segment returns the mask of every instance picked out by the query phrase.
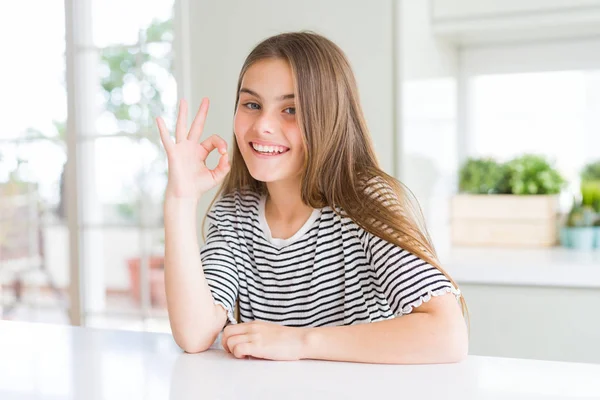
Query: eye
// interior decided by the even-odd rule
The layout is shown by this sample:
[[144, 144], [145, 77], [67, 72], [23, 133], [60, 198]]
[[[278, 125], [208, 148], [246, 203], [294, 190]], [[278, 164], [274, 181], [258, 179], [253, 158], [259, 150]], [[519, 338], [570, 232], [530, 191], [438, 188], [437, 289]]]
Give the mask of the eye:
[[284, 112], [289, 114], [291, 115], [295, 115], [296, 113], [295, 107], [289, 107], [285, 109]]
[[257, 103], [251, 102], [249, 102], [244, 104], [245, 107], [252, 110], [256, 110], [260, 109], [260, 107]]

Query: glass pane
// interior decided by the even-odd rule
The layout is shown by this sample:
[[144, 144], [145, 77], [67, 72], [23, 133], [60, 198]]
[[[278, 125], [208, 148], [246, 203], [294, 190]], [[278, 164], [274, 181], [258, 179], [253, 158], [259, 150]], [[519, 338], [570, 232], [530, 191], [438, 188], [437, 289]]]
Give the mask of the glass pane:
[[25, 0], [16, 2], [0, 2], [0, 15], [4, 17], [0, 26], [0, 41], [2, 52], [1, 76], [10, 78], [3, 81], [0, 110], [3, 110], [0, 134], [0, 233], [0, 317], [21, 320], [68, 323], [67, 307], [69, 279], [68, 257], [69, 251], [69, 238], [62, 217], [62, 199], [60, 185], [66, 154], [64, 143], [67, 112], [65, 81], [65, 39], [64, 0], [37, 1]]
[[[89, 92], [97, 98], [98, 114], [92, 114], [85, 132], [80, 132], [81, 165], [80, 170], [82, 185], [79, 190], [83, 207], [82, 218], [85, 225], [83, 231], [84, 251], [85, 307], [88, 322], [92, 325], [127, 329], [164, 330], [167, 322], [164, 291], [162, 206], [167, 177], [166, 160], [154, 119], [160, 114], [170, 126], [174, 126], [177, 97], [176, 83], [173, 76], [172, 25], [173, 1], [106, 1], [92, 0], [94, 4], [94, 44], [99, 47], [97, 60], [89, 68], [97, 68], [98, 86]], [[125, 135], [118, 137], [101, 137], [114, 134]], [[100, 135], [95, 138], [84, 137], [90, 135]]]
[[138, 229], [134, 227], [101, 228], [84, 229], [82, 235], [85, 251], [82, 269], [84, 276], [84, 282], [83, 286], [85, 313], [103, 313], [108, 311], [125, 313], [138, 312], [139, 306], [132, 296], [132, 292], [128, 268], [128, 261], [140, 254], [140, 242]]
[[69, 280], [69, 235], [64, 219], [64, 191], [61, 195], [61, 183], [66, 156], [63, 142], [41, 139], [31, 141], [0, 144], [0, 284], [0, 291], [2, 318], [42, 322], [69, 323], [67, 310]]
[[99, 102], [100, 113], [96, 122], [97, 134], [135, 133], [143, 130], [144, 124], [140, 124], [140, 102], [142, 102], [142, 88], [138, 65], [142, 56], [139, 48], [111, 47], [100, 50], [100, 55], [98, 72], [99, 76], [99, 94], [97, 98]]
[[173, 72], [173, 52], [171, 43], [150, 43], [144, 46], [143, 50], [145, 57], [141, 67], [143, 101], [148, 110], [144, 112], [144, 116], [150, 131], [155, 131], [155, 120], [156, 116], [162, 116], [168, 126], [174, 126], [176, 118], [177, 94], [177, 84]]
[[160, 141], [155, 135], [155, 137], [140, 139], [140, 149], [143, 159], [143, 171], [139, 176], [139, 184], [141, 196], [140, 208], [141, 221], [144, 226], [151, 227], [163, 227], [163, 207], [164, 197], [167, 181], [167, 164], [166, 155]]
[[[120, 319], [140, 320], [143, 310], [154, 317], [166, 318], [166, 301], [164, 287], [164, 253], [162, 241], [162, 229], [144, 230], [134, 227], [121, 227], [93, 228], [83, 230], [84, 242], [86, 246], [85, 266], [83, 264], [86, 312], [92, 316], [103, 315]], [[149, 302], [144, 306], [142, 295], [142, 287], [148, 288]], [[147, 281], [142, 277], [145, 262], [148, 268]], [[147, 259], [143, 259], [141, 249], [145, 249]]]
[[37, 192], [40, 197], [42, 208], [49, 213], [45, 216], [52, 221], [63, 220], [62, 208], [64, 204], [64, 197], [61, 193], [61, 185], [66, 158], [66, 144], [59, 140], [54, 140], [36, 139], [38, 140], [0, 143], [0, 182], [17, 181], [35, 182], [37, 186]]
[[79, 144], [80, 148], [81, 163], [79, 171], [81, 184], [80, 191], [82, 210], [82, 222], [86, 225], [113, 224], [140, 225], [140, 204], [145, 194], [140, 182], [144, 176], [146, 167], [146, 160], [151, 159], [156, 149], [140, 146], [140, 139], [123, 137], [110, 137], [86, 141]]
[[112, 47], [101, 49], [98, 69], [99, 81], [99, 92], [97, 97], [100, 111], [96, 124], [97, 134], [105, 134], [149, 132], [156, 132], [155, 117], [161, 115], [169, 126], [174, 124], [177, 98], [177, 85], [172, 72], [173, 58], [171, 43], [167, 42], [145, 44], [140, 48]]
[[168, 317], [166, 301], [164, 277], [164, 228], [152, 229], [147, 230], [146, 235], [148, 254], [152, 263], [149, 264], [154, 271], [150, 275], [149, 287], [151, 316], [155, 318], [156, 320], [154, 325], [158, 328], [160, 320]]
[[[93, 29], [94, 45], [101, 47], [106, 47], [120, 44], [131, 45], [138, 43], [141, 35], [143, 41], [147, 38], [151, 40], [165, 40], [170, 41], [172, 37], [172, 29], [163, 35], [157, 35], [155, 31], [148, 29], [154, 21], [166, 21], [171, 20], [172, 16], [174, 0], [92, 0], [94, 21]], [[171, 26], [170, 21], [166, 25]]]
[[0, 131], [0, 139], [15, 138], [26, 136], [57, 136], [56, 123], [61, 124], [66, 121], [67, 109], [65, 82], [65, 54], [64, 0], [37, 1], [24, 0], [15, 2], [0, 2], [0, 14], [3, 18], [0, 28], [1, 59], [0, 74], [7, 79], [3, 79], [0, 106], [3, 115]]
[[580, 170], [585, 163], [600, 158], [600, 121], [598, 117], [600, 110], [600, 71], [566, 71], [480, 76], [472, 78], [470, 82], [470, 144], [474, 156], [488, 155], [503, 160], [528, 152], [543, 154], [556, 161], [558, 167], [568, 180], [577, 185]]

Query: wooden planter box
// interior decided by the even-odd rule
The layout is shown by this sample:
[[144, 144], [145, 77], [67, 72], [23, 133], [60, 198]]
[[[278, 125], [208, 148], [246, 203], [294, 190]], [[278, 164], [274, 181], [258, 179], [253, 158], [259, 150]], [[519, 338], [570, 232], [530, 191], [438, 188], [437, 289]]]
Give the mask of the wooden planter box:
[[451, 233], [453, 245], [462, 246], [495, 246], [518, 247], [547, 247], [556, 245], [558, 240], [558, 196], [550, 195], [462, 195], [453, 196], [451, 207]]

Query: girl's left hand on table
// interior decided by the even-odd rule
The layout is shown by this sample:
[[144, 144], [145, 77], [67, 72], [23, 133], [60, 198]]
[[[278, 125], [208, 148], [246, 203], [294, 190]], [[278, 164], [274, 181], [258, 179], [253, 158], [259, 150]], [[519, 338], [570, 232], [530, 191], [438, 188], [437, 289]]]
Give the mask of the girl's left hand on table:
[[250, 322], [226, 326], [223, 332], [222, 341], [223, 348], [237, 358], [244, 358], [248, 357], [283, 361], [300, 360], [303, 356], [305, 337], [307, 329], [303, 328], [287, 327], [271, 323], [259, 321], [254, 321]]

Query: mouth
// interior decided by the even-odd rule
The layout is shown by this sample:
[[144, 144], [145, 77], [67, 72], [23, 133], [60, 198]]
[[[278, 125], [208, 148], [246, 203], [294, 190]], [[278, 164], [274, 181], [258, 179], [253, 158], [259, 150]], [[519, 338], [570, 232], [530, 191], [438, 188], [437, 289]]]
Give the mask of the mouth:
[[275, 157], [280, 156], [286, 153], [290, 150], [288, 147], [282, 146], [276, 145], [278, 146], [267, 146], [254, 143], [250, 142], [249, 144], [251, 149], [254, 154], [265, 157]]

